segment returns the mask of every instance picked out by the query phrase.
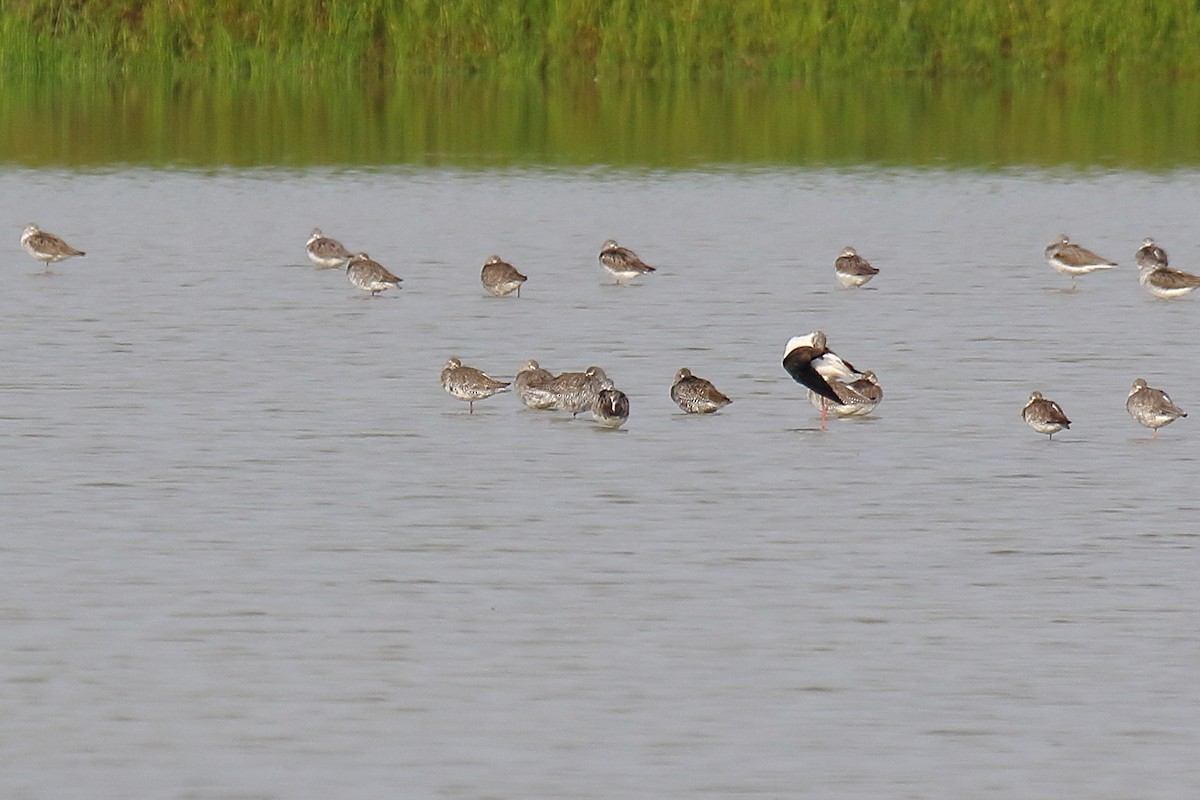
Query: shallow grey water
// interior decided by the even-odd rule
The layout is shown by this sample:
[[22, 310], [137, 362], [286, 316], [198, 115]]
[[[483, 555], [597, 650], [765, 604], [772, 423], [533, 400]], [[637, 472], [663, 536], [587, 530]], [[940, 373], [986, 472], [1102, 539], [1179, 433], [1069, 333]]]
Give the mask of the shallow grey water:
[[[1122, 409], [1131, 379], [1142, 375], [1190, 409], [1200, 404], [1194, 337], [1200, 297], [1156, 302], [1138, 288], [1131, 255], [1145, 235], [1157, 236], [1180, 268], [1200, 270], [1198, 175], [790, 171], [690, 173], [388, 171], [193, 173], [130, 170], [84, 173], [0, 172], [0, 216], [9, 231], [3, 263], [0, 498], [5, 523], [0, 546], [0, 796], [15, 798], [642, 797], [1187, 798], [1199, 785], [1196, 420], [1179, 420], [1154, 441]], [[442, 393], [437, 376], [448, 355], [507, 378], [529, 357], [558, 372], [601, 363], [633, 402], [627, 429], [603, 432], [585, 420], [524, 410], [507, 394], [467, 407]], [[820, 327], [841, 355], [880, 376], [887, 396], [873, 418], [820, 425], [817, 414], [779, 365], [785, 340]], [[314, 224], [404, 276], [402, 292], [367, 300], [337, 271], [312, 270], [301, 248]], [[1041, 259], [1043, 245], [1063, 231], [1123, 264], [1083, 278], [1077, 293]], [[736, 402], [712, 418], [682, 416], [666, 393], [680, 365], [711, 379]], [[43, 275], [16, 243], [29, 220], [90, 252]], [[608, 286], [594, 254], [610, 235], [660, 268], [632, 288]], [[1024, 426], [1019, 411], [1032, 388], [1060, 401], [1076, 424], [1050, 443]], [[488, 254], [500, 253], [530, 276], [520, 299], [484, 297], [477, 274]], [[850, 243], [883, 270], [866, 290], [839, 290], [831, 262]]]

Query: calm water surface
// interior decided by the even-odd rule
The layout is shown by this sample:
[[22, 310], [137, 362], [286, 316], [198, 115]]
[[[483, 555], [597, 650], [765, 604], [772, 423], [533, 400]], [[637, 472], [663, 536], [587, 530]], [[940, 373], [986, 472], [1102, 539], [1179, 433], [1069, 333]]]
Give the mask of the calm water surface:
[[[0, 796], [7, 798], [622, 798], [1192, 798], [1200, 785], [1197, 419], [1179, 420], [1154, 441], [1122, 408], [1132, 379], [1142, 375], [1194, 412], [1200, 405], [1195, 339], [1200, 298], [1156, 302], [1138, 287], [1131, 256], [1145, 235], [1157, 237], [1181, 269], [1200, 270], [1198, 174], [805, 170], [677, 172], [391, 169], [380, 171], [42, 171], [0, 171], [2, 376], [0, 380], [0, 649]], [[632, 400], [627, 428], [603, 432], [586, 420], [526, 410], [509, 394], [479, 403], [474, 415], [440, 389], [438, 373], [449, 355], [505, 377], [530, 357], [556, 372], [600, 363]], [[830, 422], [828, 430], [779, 364], [785, 340], [820, 327], [841, 355], [879, 375], [887, 396], [872, 419]], [[372, 300], [303, 259], [303, 242], [315, 224], [403, 276], [404, 290]], [[1079, 280], [1080, 291], [1044, 264], [1041, 248], [1062, 231], [1122, 264]], [[667, 396], [679, 366], [710, 378], [736, 402], [712, 418], [683, 416]], [[632, 287], [608, 286], [595, 254], [608, 236], [635, 248], [660, 270]], [[16, 243], [30, 220], [89, 252], [44, 274]], [[1026, 428], [1019, 411], [1033, 388], [1059, 401], [1076, 424], [1050, 442]], [[484, 297], [478, 269], [495, 252], [530, 276], [520, 299]], [[866, 290], [838, 289], [831, 262], [850, 243], [883, 270]]]

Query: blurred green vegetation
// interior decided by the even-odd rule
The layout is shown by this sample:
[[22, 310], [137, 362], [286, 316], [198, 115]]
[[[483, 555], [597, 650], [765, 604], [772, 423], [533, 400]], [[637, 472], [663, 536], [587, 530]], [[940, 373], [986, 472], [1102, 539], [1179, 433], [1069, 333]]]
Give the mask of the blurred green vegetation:
[[346, 166], [410, 164], [693, 167], [709, 165], [855, 165], [982, 167], [1073, 165], [1153, 169], [1200, 165], [1200, 0], [1007, 0], [431, 0], [5, 0], [0, 6], [0, 163], [23, 165]]

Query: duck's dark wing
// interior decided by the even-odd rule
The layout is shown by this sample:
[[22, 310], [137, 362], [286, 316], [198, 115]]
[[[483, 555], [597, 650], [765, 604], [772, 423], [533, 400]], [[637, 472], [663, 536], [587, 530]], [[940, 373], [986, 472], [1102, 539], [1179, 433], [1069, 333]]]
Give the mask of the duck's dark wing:
[[802, 347], [791, 351], [785, 357], [782, 362], [785, 369], [795, 381], [814, 391], [838, 405], [844, 404], [830, 385], [817, 371], [811, 363], [812, 349]]

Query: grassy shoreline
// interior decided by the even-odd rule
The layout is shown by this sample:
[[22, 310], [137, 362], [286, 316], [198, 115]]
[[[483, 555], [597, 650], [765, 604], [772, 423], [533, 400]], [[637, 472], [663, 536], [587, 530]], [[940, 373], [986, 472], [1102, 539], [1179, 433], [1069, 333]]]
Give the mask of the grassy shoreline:
[[1008, 0], [629, 0], [229, 0], [157, 2], [152, 0], [10, 0], [0, 8], [0, 67], [10, 74], [72, 77], [148, 73], [231, 79], [279, 74], [385, 79], [407, 75], [523, 77], [810, 79], [823, 76], [1059, 78], [1178, 79], [1200, 76], [1200, 5], [1193, 0]]

